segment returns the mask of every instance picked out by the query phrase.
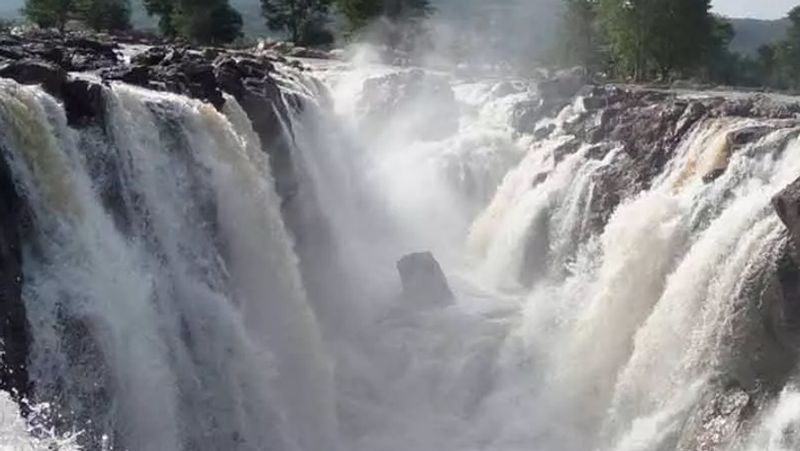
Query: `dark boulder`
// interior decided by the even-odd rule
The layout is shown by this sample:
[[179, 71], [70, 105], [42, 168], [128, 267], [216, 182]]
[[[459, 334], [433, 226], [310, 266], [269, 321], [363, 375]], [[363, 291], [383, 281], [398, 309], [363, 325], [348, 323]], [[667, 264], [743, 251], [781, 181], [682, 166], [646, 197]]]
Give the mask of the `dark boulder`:
[[250, 119], [265, 151], [269, 153], [277, 190], [284, 202], [288, 202], [295, 197], [299, 188], [296, 172], [291, 154], [290, 136], [286, 136], [283, 128], [285, 124], [290, 127], [289, 108], [302, 109], [302, 102], [296, 96], [288, 96], [289, 105], [285, 102], [279, 85], [271, 74], [274, 70], [273, 62], [265, 58], [242, 55], [221, 55], [216, 58], [213, 65], [215, 77], [220, 89], [234, 96]]
[[772, 199], [772, 204], [778, 216], [785, 225], [788, 230], [791, 239], [796, 249], [800, 249], [800, 177], [778, 193]]
[[61, 96], [63, 100], [69, 124], [73, 126], [80, 126], [85, 124], [91, 120], [102, 120], [104, 116], [105, 103], [103, 92], [103, 87], [99, 84], [82, 79], [70, 79], [63, 86]]
[[67, 80], [67, 72], [58, 65], [39, 60], [26, 59], [9, 63], [0, 68], [0, 78], [7, 78], [12, 79], [22, 84], [40, 84], [50, 94], [59, 97]]
[[[511, 127], [517, 132], [522, 133], [535, 134], [537, 131], [536, 127], [539, 120], [554, 112], [553, 109], [547, 107], [540, 98], [530, 99], [518, 102], [513, 106], [510, 121]], [[541, 133], [535, 137], [538, 139], [544, 138]]]
[[131, 66], [115, 67], [101, 72], [103, 79], [106, 80], [121, 81], [133, 85], [145, 87], [151, 82], [150, 67], [139, 65], [133, 65]]
[[84, 37], [68, 38], [64, 43], [64, 47], [82, 50], [88, 53], [93, 53], [94, 55], [112, 60], [117, 60], [116, 51], [117, 47], [116, 44], [104, 42]]
[[3, 351], [0, 355], [0, 389], [9, 392], [16, 398], [21, 399], [26, 397], [30, 388], [28, 374], [26, 368], [27, 357], [31, 339], [25, 306], [21, 294], [23, 278], [22, 267], [22, 239], [31, 227], [30, 213], [24, 201], [18, 194], [9, 168], [6, 162], [4, 152], [0, 148], [0, 338], [3, 344]]
[[167, 47], [159, 46], [149, 48], [143, 52], [135, 55], [131, 59], [131, 64], [143, 66], [150, 66], [159, 64], [165, 59], [168, 52]]
[[202, 62], [189, 61], [170, 68], [165, 71], [155, 73], [156, 78], [161, 77], [166, 78], [166, 81], [175, 81], [180, 90], [191, 97], [206, 101], [214, 105], [217, 109], [221, 109], [224, 104], [224, 99], [222, 93], [217, 84], [212, 65], [208, 63]]
[[557, 72], [552, 76], [538, 83], [538, 88], [541, 98], [545, 100], [562, 99], [571, 99], [586, 85], [589, 80], [585, 70], [582, 68], [575, 68], [564, 70]]
[[400, 259], [397, 264], [405, 299], [416, 304], [444, 304], [452, 302], [454, 297], [443, 272], [438, 262], [430, 252], [421, 252], [407, 255]]
[[154, 90], [173, 92], [210, 103], [217, 109], [221, 109], [224, 104], [224, 98], [214, 72], [212, 61], [201, 52], [194, 52], [180, 47], [163, 46], [151, 48], [142, 53], [132, 57], [130, 66], [113, 66], [100, 71], [101, 77], [105, 80], [116, 80]]

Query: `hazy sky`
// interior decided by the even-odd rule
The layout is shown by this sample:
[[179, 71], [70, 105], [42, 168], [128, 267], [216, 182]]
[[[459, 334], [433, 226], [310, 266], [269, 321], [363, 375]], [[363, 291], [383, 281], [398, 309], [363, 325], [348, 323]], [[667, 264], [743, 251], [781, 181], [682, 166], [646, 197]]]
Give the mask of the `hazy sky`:
[[792, 7], [800, 5], [800, 0], [711, 0], [716, 12], [731, 17], [746, 17], [768, 19], [774, 19], [783, 17]]

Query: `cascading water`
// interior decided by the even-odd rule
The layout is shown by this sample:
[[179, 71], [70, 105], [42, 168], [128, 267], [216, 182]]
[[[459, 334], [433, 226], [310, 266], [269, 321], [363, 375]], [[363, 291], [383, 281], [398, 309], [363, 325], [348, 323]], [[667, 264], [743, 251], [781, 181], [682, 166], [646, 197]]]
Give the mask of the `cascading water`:
[[[2, 89], [2, 119], [8, 131], [3, 143], [19, 183], [34, 209], [38, 235], [26, 253], [24, 296], [33, 333], [30, 369], [38, 398], [56, 401], [62, 408], [100, 434], [118, 433], [107, 440], [124, 449], [309, 449], [330, 448], [337, 443], [329, 371], [313, 314], [307, 304], [289, 239], [282, 222], [268, 164], [252, 128], [231, 98], [224, 116], [200, 102], [119, 85], [110, 88], [107, 118], [111, 131], [107, 140], [89, 130], [81, 133], [69, 129], [59, 104], [39, 90], [4, 82]], [[104, 187], [117, 187], [119, 192], [110, 193], [88, 174], [95, 164], [111, 178]], [[111, 212], [103, 204], [103, 195], [122, 198]]]
[[[520, 80], [461, 81], [447, 74], [367, 65], [316, 64], [309, 74], [282, 66], [275, 72], [282, 102], [290, 106], [280, 125], [289, 143], [299, 188], [292, 198], [280, 198], [267, 154], [245, 110], [230, 96], [222, 109], [186, 97], [115, 83], [105, 86], [102, 121], [80, 128], [69, 127], [63, 105], [41, 89], [0, 80], [0, 146], [34, 223], [24, 242], [22, 293], [32, 334], [28, 366], [34, 405], [52, 406], [53, 415], [8, 416], [0, 425], [0, 446], [34, 449], [202, 450], [371, 451], [445, 450], [542, 451], [715, 449], [783, 451], [797, 447], [798, 408], [790, 340], [771, 324], [771, 305], [790, 242], [768, 200], [800, 174], [800, 128], [794, 121], [705, 115], [680, 130], [673, 150], [629, 191], [607, 187], [640, 158], [617, 139], [577, 139], [571, 126], [591, 113], [581, 98], [524, 132], [512, 126], [519, 108], [539, 98], [534, 85]], [[393, 265], [404, 253], [431, 249], [442, 263], [456, 298], [451, 302], [411, 302], [402, 294]], [[12, 403], [3, 397], [2, 414]]]

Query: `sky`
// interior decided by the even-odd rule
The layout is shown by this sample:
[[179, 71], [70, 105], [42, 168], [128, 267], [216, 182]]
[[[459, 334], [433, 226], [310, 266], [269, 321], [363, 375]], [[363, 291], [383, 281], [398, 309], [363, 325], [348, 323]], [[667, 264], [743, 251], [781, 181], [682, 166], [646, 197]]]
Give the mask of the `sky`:
[[712, 0], [712, 2], [715, 12], [729, 17], [740, 18], [746, 17], [750, 18], [769, 19], [775, 19], [784, 17], [789, 10], [795, 6], [800, 5], [800, 0]]

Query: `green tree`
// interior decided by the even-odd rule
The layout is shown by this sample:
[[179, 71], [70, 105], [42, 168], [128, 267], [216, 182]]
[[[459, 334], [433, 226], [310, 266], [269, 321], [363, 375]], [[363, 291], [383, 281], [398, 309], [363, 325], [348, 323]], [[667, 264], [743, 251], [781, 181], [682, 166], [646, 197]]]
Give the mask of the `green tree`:
[[411, 22], [418, 22], [428, 17], [434, 10], [429, 0], [336, 0], [337, 7], [347, 20], [350, 31], [358, 31], [379, 18], [383, 18], [392, 23]]
[[159, 29], [164, 36], [169, 37], [174, 37], [177, 33], [173, 19], [175, 8], [176, 0], [143, 0], [144, 5], [147, 12], [150, 16], [158, 16], [158, 23]]
[[646, 24], [643, 23], [641, 0], [628, 2], [624, 0], [600, 0], [597, 6], [598, 22], [607, 40], [612, 61], [612, 68], [615, 75], [640, 77], [644, 64], [644, 46]]
[[305, 45], [326, 44], [332, 42], [333, 38], [332, 34], [325, 29], [328, 19], [332, 0], [261, 0], [262, 13], [266, 20], [269, 28], [273, 30], [287, 32], [291, 40], [296, 44]]
[[791, 10], [787, 16], [791, 24], [787, 32], [786, 39], [777, 45], [774, 52], [777, 65], [777, 77], [787, 88], [796, 89], [800, 88], [800, 5]]
[[[722, 45], [726, 48], [733, 35], [732, 27], [727, 29], [725, 24], [719, 25], [710, 12], [710, 0], [657, 0], [651, 9], [653, 16], [648, 22], [650, 36], [648, 40], [650, 47], [646, 49], [652, 59], [653, 68], [662, 78], [666, 78], [673, 72], [683, 76], [690, 75], [696, 69], [702, 66], [706, 58], [719, 48], [718, 38], [727, 39]], [[717, 31], [724, 33], [730, 32], [730, 36], [714, 36]]]
[[368, 31], [367, 36], [371, 41], [385, 45], [390, 48], [410, 53], [422, 43], [430, 44], [430, 33], [426, 26], [425, 20], [434, 10], [429, 0], [335, 0], [338, 10], [347, 20], [347, 30], [350, 35], [358, 35]]
[[75, 0], [26, 0], [25, 4], [21, 12], [26, 18], [40, 27], [45, 28], [56, 28], [63, 31], [66, 24], [74, 12], [76, 4]]
[[230, 6], [227, 0], [144, 0], [147, 12], [151, 15], [159, 16], [159, 28], [164, 35], [170, 37], [180, 36], [200, 44], [223, 44], [231, 42], [241, 36], [242, 18], [240, 14]]
[[116, 31], [129, 29], [131, 26], [130, 19], [131, 15], [130, 0], [84, 0], [78, 2], [77, 8], [80, 20], [93, 29], [100, 31]]
[[751, 73], [745, 74], [738, 71], [748, 65], [748, 72], [752, 72], [753, 68], [751, 65], [752, 61], [730, 51], [730, 44], [735, 35], [734, 27], [729, 21], [719, 17], [714, 17], [712, 25], [712, 38], [708, 53], [708, 57], [706, 60], [705, 77], [713, 81], [719, 82], [730, 85], [740, 84], [743, 80], [748, 79], [754, 75]]
[[173, 21], [177, 34], [194, 42], [205, 44], [223, 44], [231, 42], [241, 35], [242, 21], [241, 15], [228, 4], [227, 0], [180, 0], [173, 16]]
[[435, 11], [429, 0], [384, 0], [383, 5], [383, 15], [393, 21], [420, 20], [425, 19]]
[[603, 62], [602, 49], [602, 39], [597, 27], [597, 0], [564, 0], [564, 12], [561, 18], [560, 34], [556, 42], [555, 55], [553, 55], [556, 64], [560, 66], [582, 66], [593, 72], [599, 69]]
[[638, 80], [659, 76], [665, 78], [673, 74], [686, 76], [699, 68], [714, 46], [714, 19], [710, 12], [710, 0], [599, 0], [597, 10], [599, 23], [608, 42], [615, 69], [619, 75], [628, 76]]
[[382, 0], [336, 0], [336, 5], [338, 10], [345, 18], [347, 22], [347, 28], [350, 33], [355, 32], [364, 28], [372, 21], [381, 16], [383, 12], [383, 4]]

